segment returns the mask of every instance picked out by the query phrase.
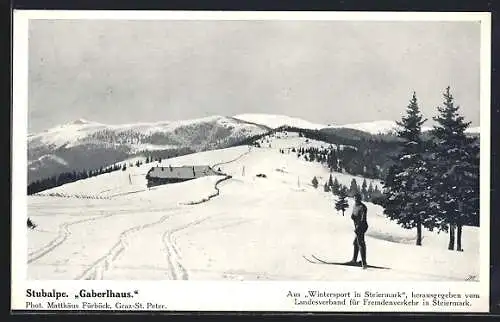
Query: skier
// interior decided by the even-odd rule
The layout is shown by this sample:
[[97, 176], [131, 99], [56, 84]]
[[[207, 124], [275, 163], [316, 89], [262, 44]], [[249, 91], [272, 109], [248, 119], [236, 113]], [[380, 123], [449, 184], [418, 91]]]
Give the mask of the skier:
[[362, 264], [363, 269], [367, 269], [366, 254], [366, 246], [364, 236], [368, 228], [367, 219], [367, 209], [366, 205], [362, 203], [362, 198], [359, 192], [355, 196], [355, 203], [351, 217], [354, 223], [355, 230], [355, 238], [353, 243], [354, 249], [353, 257], [351, 263], [357, 263], [358, 252], [362, 253], [361, 254]]

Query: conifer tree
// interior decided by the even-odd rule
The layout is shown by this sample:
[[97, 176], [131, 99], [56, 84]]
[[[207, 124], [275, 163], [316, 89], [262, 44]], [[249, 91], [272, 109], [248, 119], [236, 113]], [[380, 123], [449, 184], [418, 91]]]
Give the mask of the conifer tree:
[[314, 188], [317, 188], [318, 186], [318, 181], [315, 175], [312, 180], [312, 184]]
[[435, 141], [433, 158], [432, 163], [433, 167], [435, 195], [434, 202], [437, 206], [439, 218], [444, 226], [441, 230], [449, 230], [449, 242], [448, 249], [453, 250], [455, 246], [455, 228], [459, 234], [457, 242], [458, 250], [461, 250], [461, 240], [462, 226], [472, 223], [478, 214], [479, 190], [479, 165], [478, 151], [474, 141], [465, 134], [465, 130], [470, 126], [470, 122], [466, 122], [459, 112], [460, 107], [454, 103], [454, 98], [450, 92], [450, 87], [447, 87], [443, 95], [444, 99], [443, 106], [438, 107], [438, 116], [434, 117], [436, 123], [431, 132]]
[[351, 197], [354, 197], [359, 191], [359, 186], [358, 186], [355, 178], [354, 177], [351, 181], [351, 182], [348, 195]]
[[332, 189], [333, 194], [334, 194], [338, 195], [340, 190], [340, 186], [341, 187], [336, 177], [335, 178], [333, 182]]
[[462, 251], [462, 225], [468, 225], [479, 226], [479, 150], [479, 139], [470, 138], [472, 142], [467, 146], [469, 155], [468, 159], [470, 163], [464, 170], [464, 179], [462, 182], [462, 203], [463, 201], [462, 210], [462, 220], [457, 225], [457, 250]]
[[429, 173], [423, 156], [425, 151], [421, 136], [421, 127], [426, 121], [421, 114], [419, 108], [415, 91], [406, 110], [406, 115], [403, 116], [401, 121], [397, 122], [399, 128], [396, 132], [398, 137], [402, 140], [401, 148], [394, 159], [394, 164], [391, 168], [385, 182], [385, 206], [384, 213], [392, 220], [394, 220], [403, 227], [407, 229], [417, 228], [417, 232], [416, 245], [422, 245], [422, 226], [426, 227], [430, 229], [434, 228], [435, 224], [431, 219], [432, 215], [428, 202], [431, 192], [428, 181]]
[[348, 207], [347, 196], [347, 187], [343, 186], [342, 185], [339, 189], [339, 191], [338, 198], [335, 204], [335, 209], [338, 211], [342, 211], [342, 214], [344, 217], [345, 211]]
[[367, 200], [370, 201], [371, 201], [374, 191], [373, 185], [371, 181], [370, 182], [367, 192]]
[[328, 186], [331, 187], [333, 187], [334, 182], [333, 184], [333, 182], [332, 175], [330, 174], [328, 182]]
[[325, 182], [324, 187], [324, 192], [330, 192], [330, 187], [327, 182]]

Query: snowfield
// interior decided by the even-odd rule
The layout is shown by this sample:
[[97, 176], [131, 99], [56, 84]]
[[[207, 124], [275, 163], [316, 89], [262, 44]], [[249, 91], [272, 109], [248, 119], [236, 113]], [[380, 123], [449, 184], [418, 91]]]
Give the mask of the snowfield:
[[[149, 280], [173, 279], [190, 280], [320, 280], [452, 281], [479, 281], [479, 228], [463, 227], [463, 252], [447, 251], [448, 234], [423, 231], [423, 246], [415, 246], [416, 231], [404, 229], [386, 218], [380, 206], [367, 203], [369, 228], [366, 235], [368, 264], [390, 269], [361, 268], [309, 263], [303, 256], [315, 255], [328, 261], [347, 261], [352, 257], [353, 226], [350, 217], [353, 201], [349, 199], [349, 208], [344, 216], [334, 209], [335, 196], [322, 190], [323, 185], [330, 175], [328, 169], [318, 163], [305, 161], [292, 152], [280, 153], [279, 149], [308, 144], [322, 144], [291, 135], [269, 138], [271, 147], [264, 144], [262, 148], [244, 146], [198, 153], [161, 161], [162, 166], [209, 165], [232, 177], [224, 181], [225, 176], [211, 176], [175, 184], [146, 188], [146, 173], [155, 163], [129, 168], [68, 184], [28, 197], [28, 216], [39, 226], [34, 230], [28, 230], [28, 279], [82, 279]], [[338, 173], [331, 173], [340, 183], [348, 185], [354, 176]], [[319, 179], [319, 186], [316, 190], [310, 183], [314, 175]], [[259, 178], [255, 174], [265, 174], [267, 178]], [[359, 185], [364, 178], [356, 177]]]
[[[316, 148], [322, 150], [334, 148], [338, 148], [343, 149], [346, 145], [338, 145], [312, 139], [308, 139], [300, 136], [297, 132], [282, 131], [274, 134], [268, 135], [256, 141], [263, 147], [269, 147], [269, 144], [271, 144], [271, 148], [278, 149], [290, 149], [295, 148], [295, 150], [302, 148], [306, 149], [311, 148]], [[353, 149], [358, 149], [353, 146], [348, 146]]]

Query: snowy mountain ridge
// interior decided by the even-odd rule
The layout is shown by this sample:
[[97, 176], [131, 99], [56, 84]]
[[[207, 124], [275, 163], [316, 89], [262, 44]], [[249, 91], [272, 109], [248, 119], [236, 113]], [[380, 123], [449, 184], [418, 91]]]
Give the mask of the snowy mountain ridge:
[[[341, 125], [327, 125], [315, 123], [299, 118], [284, 115], [268, 114], [252, 114], [248, 113], [229, 117], [217, 115], [194, 119], [175, 121], [141, 122], [128, 124], [109, 125], [80, 118], [71, 122], [56, 126], [37, 134], [29, 134], [28, 139], [28, 176], [30, 182], [66, 171], [97, 168], [118, 162], [141, 153], [181, 150], [190, 152], [201, 151], [230, 146], [250, 137], [266, 133], [270, 130], [285, 126], [311, 130], [335, 129], [354, 129], [371, 135], [392, 133], [396, 125], [394, 121], [385, 120]], [[469, 132], [478, 134], [479, 128], [472, 128]]]
[[[379, 121], [366, 122], [350, 124], [328, 126], [328, 128], [348, 128], [357, 130], [365, 132], [376, 135], [379, 134], [390, 134], [395, 132], [399, 127], [395, 121], [387, 120], [377, 120]], [[468, 128], [465, 132], [467, 133], [480, 134], [480, 126]], [[428, 132], [434, 128], [430, 126], [422, 126], [422, 132]]]
[[228, 117], [218, 116], [212, 116], [203, 118], [170, 122], [162, 121], [158, 122], [111, 125], [80, 119], [51, 128], [43, 132], [28, 136], [28, 179], [32, 181], [65, 171], [97, 168], [117, 162], [139, 153], [154, 151], [158, 152], [179, 150], [200, 151], [226, 146], [245, 138], [267, 132], [268, 127], [248, 123]]
[[236, 115], [233, 118], [248, 122], [264, 125], [273, 129], [278, 128], [282, 126], [287, 126], [301, 128], [305, 129], [318, 130], [326, 127], [326, 125], [314, 123], [300, 118], [292, 117], [284, 115], [270, 114], [261, 114], [250, 113], [246, 114], [242, 114]]
[[365, 132], [372, 134], [385, 134], [390, 133], [396, 129], [397, 125], [395, 121], [387, 120], [377, 120], [379, 121], [367, 122], [357, 123], [341, 125], [332, 125], [327, 128], [348, 128], [357, 130]]
[[[42, 144], [58, 147], [65, 145], [68, 146], [74, 145], [86, 140], [88, 137], [101, 131], [107, 131], [114, 132], [115, 135], [130, 136], [140, 136], [147, 137], [156, 133], [171, 134], [176, 134], [184, 130], [188, 127], [219, 127], [234, 130], [234, 135], [241, 134], [238, 132], [256, 134], [261, 133], [263, 129], [244, 122], [238, 122], [231, 118], [220, 116], [212, 116], [208, 117], [176, 121], [143, 122], [113, 125], [80, 119], [67, 123], [53, 127], [43, 132], [29, 135], [29, 142], [31, 145]], [[190, 139], [186, 137], [179, 141], [187, 141]], [[111, 140], [110, 143], [116, 143]]]
[[[233, 128], [237, 131], [243, 132], [250, 135], [262, 133], [265, 128], [274, 129], [283, 126], [289, 126], [299, 128], [317, 130], [328, 128], [346, 128], [353, 129], [373, 134], [387, 134], [392, 132], [398, 128], [396, 121], [388, 120], [378, 120], [366, 122], [336, 125], [328, 125], [315, 123], [299, 118], [284, 115], [247, 113], [236, 115], [232, 117], [216, 116], [218, 115], [201, 118], [175, 121], [143, 122], [113, 125], [80, 119], [51, 128], [40, 133], [29, 135], [29, 142], [32, 146], [38, 143], [59, 147], [59, 146], [76, 144], [87, 136], [99, 131], [106, 130], [115, 132], [118, 134], [126, 135], [132, 133], [140, 135], [147, 136], [157, 133], [166, 133], [179, 131], [180, 128], [184, 127], [210, 123], [214, 123], [227, 128]], [[467, 133], [479, 133], [480, 127], [471, 127], [466, 130]], [[433, 129], [429, 126], [423, 126], [421, 131], [425, 132]], [[260, 129], [252, 128], [256, 126]]]
[[[396, 121], [390, 120], [376, 120], [368, 122], [353, 123], [347, 124], [321, 124], [308, 121], [303, 119], [284, 115], [270, 114], [262, 114], [250, 113], [248, 114], [240, 114], [235, 116], [233, 118], [245, 121], [266, 126], [275, 129], [283, 126], [287, 126], [311, 130], [332, 129], [352, 129], [368, 133], [373, 135], [384, 134], [392, 134], [398, 127]], [[479, 127], [472, 127], [466, 130], [467, 133], [479, 133]], [[421, 131], [426, 132], [431, 130], [432, 126], [423, 126]]]

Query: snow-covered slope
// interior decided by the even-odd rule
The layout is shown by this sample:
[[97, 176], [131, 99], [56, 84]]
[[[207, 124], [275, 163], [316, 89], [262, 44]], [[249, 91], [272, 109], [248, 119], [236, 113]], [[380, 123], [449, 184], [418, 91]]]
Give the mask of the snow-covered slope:
[[42, 156], [35, 160], [32, 160], [28, 162], [28, 169], [34, 171], [44, 167], [49, 167], [52, 163], [56, 166], [58, 166], [68, 168], [68, 163], [63, 159], [55, 155], [51, 154], [47, 154]]
[[[90, 178], [78, 181], [61, 186], [46, 190], [37, 195], [47, 195], [84, 198], [107, 198], [119, 196], [142, 191], [148, 191], [146, 176], [147, 172], [154, 166], [162, 166], [166, 167], [171, 166], [213, 165], [222, 160], [231, 160], [238, 157], [249, 149], [245, 146], [195, 153], [182, 156], [142, 165], [130, 167], [125, 171], [120, 170]], [[117, 164], [132, 164], [138, 159], [131, 158]]]
[[[271, 147], [275, 149], [284, 149], [288, 154], [288, 150], [302, 148], [306, 149], [311, 148], [315, 148], [321, 150], [326, 150], [334, 148], [344, 149], [345, 145], [340, 145], [332, 144], [322, 141], [302, 137], [296, 132], [281, 131], [281, 132], [269, 134], [255, 141], [257, 143], [262, 147]], [[357, 149], [356, 147], [348, 146], [352, 149]]]
[[[382, 270], [311, 264], [302, 257], [315, 254], [327, 260], [338, 261], [348, 260], [352, 254], [353, 227], [350, 218], [352, 199], [345, 217], [334, 209], [335, 196], [320, 189], [331, 173], [318, 163], [305, 161], [294, 154], [279, 150], [307, 144], [322, 144], [297, 137], [268, 137], [271, 147], [265, 145], [261, 148], [245, 146], [196, 153], [162, 161], [162, 165], [212, 165], [233, 177], [218, 185], [219, 195], [207, 202], [193, 205], [188, 204], [205, 199], [216, 191], [214, 185], [222, 176], [206, 177], [176, 184], [146, 188], [145, 174], [152, 164], [134, 167], [61, 186], [28, 198], [28, 215], [39, 226], [28, 233], [28, 277], [39, 279], [98, 279], [145, 280], [168, 279], [221, 280], [391, 280], [410, 281], [477, 280], [479, 275], [479, 228], [465, 227], [463, 237], [464, 252], [447, 251], [448, 235], [424, 231], [423, 246], [415, 246], [415, 231], [404, 229], [386, 218], [381, 207], [367, 203], [369, 227], [366, 238], [369, 264], [391, 268]], [[333, 172], [339, 183], [349, 184], [353, 176]], [[313, 176], [318, 177], [320, 188], [316, 189], [310, 183]], [[256, 177], [262, 173], [266, 178]]]
[[283, 126], [287, 126], [313, 130], [320, 129], [326, 127], [326, 125], [314, 123], [298, 118], [288, 116], [284, 115], [264, 114], [241, 114], [233, 116], [234, 118], [245, 121], [266, 126], [274, 129]]
[[[28, 176], [29, 182], [41, 179], [67, 171], [91, 170], [117, 162], [146, 151], [154, 151], [162, 154], [166, 151], [169, 156], [173, 150], [177, 154], [227, 147], [241, 140], [285, 125], [298, 128], [320, 130], [352, 129], [365, 132], [366, 135], [389, 134], [396, 128], [396, 122], [387, 120], [352, 124], [326, 126], [298, 118], [283, 115], [265, 114], [242, 114], [232, 117], [214, 116], [197, 119], [168, 122], [139, 123], [115, 125], [108, 125], [81, 119], [49, 129], [41, 133], [30, 134], [28, 138]], [[472, 134], [479, 133], [479, 126], [466, 131]], [[354, 136], [365, 133], [353, 133], [345, 132], [343, 136]], [[423, 131], [427, 131], [431, 127], [424, 127]]]

